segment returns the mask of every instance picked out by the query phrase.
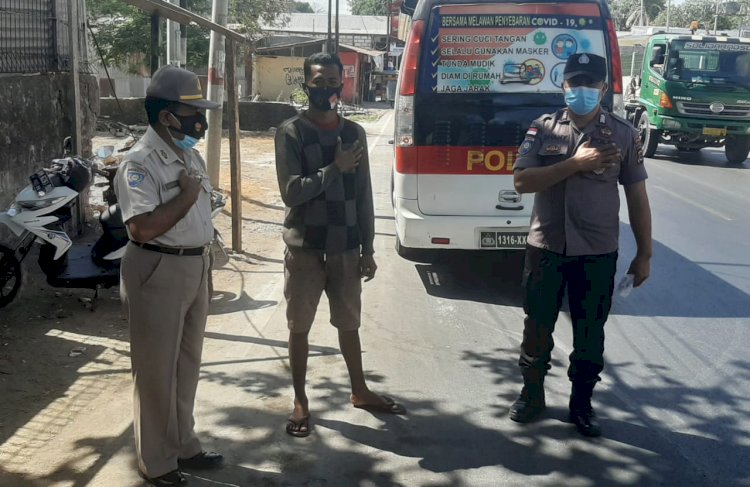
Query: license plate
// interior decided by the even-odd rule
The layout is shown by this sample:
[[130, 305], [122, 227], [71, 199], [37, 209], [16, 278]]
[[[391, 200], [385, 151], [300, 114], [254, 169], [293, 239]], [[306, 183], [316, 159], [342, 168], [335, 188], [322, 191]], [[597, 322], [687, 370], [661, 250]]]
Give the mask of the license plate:
[[727, 130], [724, 128], [719, 128], [705, 127], [703, 130], [703, 135], [714, 136], [722, 137], [727, 135]]
[[514, 249], [521, 249], [525, 248], [527, 241], [527, 233], [495, 231], [487, 230], [483, 230], [479, 232], [480, 236], [480, 248]]

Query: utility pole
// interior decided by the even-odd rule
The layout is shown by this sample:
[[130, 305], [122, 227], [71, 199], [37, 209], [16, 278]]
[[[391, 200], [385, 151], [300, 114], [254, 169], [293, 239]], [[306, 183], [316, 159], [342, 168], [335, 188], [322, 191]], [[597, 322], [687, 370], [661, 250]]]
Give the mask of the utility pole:
[[328, 22], [327, 35], [326, 52], [329, 53], [333, 52], [332, 43], [332, 0], [328, 0]]
[[[180, 66], [181, 28], [179, 23], [167, 19], [167, 64], [171, 64], [176, 66]], [[169, 3], [173, 4], [177, 4], [178, 0], [169, 0]]]
[[643, 27], [644, 25], [645, 16], [644, 7], [644, 0], [641, 0], [640, 5], [640, 26]]
[[[187, 67], [187, 25], [183, 24], [180, 24], [180, 31], [181, 35], [180, 44], [180, 67]], [[180, 0], [180, 7], [184, 9], [188, 9], [188, 0]]]
[[670, 22], [671, 4], [671, 0], [667, 0], [667, 4], [666, 23], [666, 32], [669, 33]]
[[[69, 102], [70, 104], [70, 115], [72, 123], [73, 138], [72, 151], [74, 156], [83, 156], [82, 126], [81, 115], [81, 95], [80, 88], [79, 63], [80, 49], [78, 0], [68, 0], [67, 4], [68, 14], [70, 61], [70, 68], [72, 88]], [[78, 196], [76, 208], [76, 225], [79, 234], [82, 233], [85, 222], [85, 212], [83, 208], [84, 204], [88, 201], [88, 190]]]
[[[226, 66], [225, 43], [224, 36], [212, 30], [210, 37], [210, 50], [208, 80], [208, 99], [221, 105], [218, 109], [208, 110], [207, 117], [209, 128], [206, 137], [206, 150], [205, 159], [207, 163], [210, 182], [216, 188], [220, 188], [221, 144], [223, 113], [224, 89], [224, 81]], [[213, 0], [212, 18], [213, 22], [223, 26], [227, 26], [228, 8], [228, 0]]]
[[336, 0], [336, 12], [335, 33], [335, 48], [334, 52], [338, 55], [339, 49], [339, 0]]

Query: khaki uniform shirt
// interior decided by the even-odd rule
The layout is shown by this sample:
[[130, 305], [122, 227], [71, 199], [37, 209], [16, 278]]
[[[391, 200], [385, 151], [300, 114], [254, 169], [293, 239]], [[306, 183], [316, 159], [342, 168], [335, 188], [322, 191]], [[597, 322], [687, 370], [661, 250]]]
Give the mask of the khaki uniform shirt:
[[647, 178], [638, 131], [626, 120], [604, 111], [583, 130], [577, 129], [569, 118], [566, 108], [552, 114], [545, 115], [533, 122], [519, 150], [519, 156], [513, 169], [523, 169], [549, 166], [563, 161], [571, 157], [581, 145], [588, 141], [594, 146], [614, 142], [622, 153], [622, 160], [616, 166], [600, 173], [580, 172], [549, 188], [536, 194], [528, 241], [530, 245], [568, 256], [599, 255], [613, 252], [618, 249], [619, 229], [619, 194], [617, 183], [625, 186], [643, 181]]
[[[177, 224], [164, 234], [146, 243], [175, 248], [189, 248], [207, 245], [214, 236], [211, 214], [210, 196], [212, 189], [206, 173], [206, 165], [199, 153], [194, 150], [185, 152], [185, 161], [181, 160], [176, 154], [150, 126], [146, 133], [127, 154], [118, 171], [115, 182], [115, 189], [125, 222], [141, 214], [148, 213], [179, 195], [181, 191], [177, 179], [184, 168], [190, 173], [203, 175], [202, 190], [197, 201]], [[129, 238], [133, 238], [128, 229]]]

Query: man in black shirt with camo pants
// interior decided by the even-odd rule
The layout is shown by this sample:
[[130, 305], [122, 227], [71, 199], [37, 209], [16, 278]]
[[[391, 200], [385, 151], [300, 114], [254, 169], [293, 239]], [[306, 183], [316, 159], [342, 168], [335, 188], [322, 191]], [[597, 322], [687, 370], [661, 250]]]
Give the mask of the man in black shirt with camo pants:
[[330, 304], [331, 324], [338, 329], [340, 347], [350, 375], [352, 391], [351, 400], [354, 407], [395, 414], [405, 414], [405, 408], [386, 396], [376, 394], [367, 387], [363, 372], [359, 334], [361, 303], [361, 278], [373, 279], [377, 268], [373, 257], [374, 223], [374, 210], [365, 132], [359, 125], [338, 116], [335, 109], [342, 90], [342, 63], [335, 55], [321, 53], [310, 56], [304, 63], [305, 83], [303, 87], [310, 101], [309, 110], [284, 122], [277, 132], [275, 141], [277, 174], [282, 198], [287, 207], [283, 235], [287, 247], [284, 260], [290, 363], [295, 394], [293, 411], [287, 422], [286, 431], [293, 436], [302, 437], [310, 435], [310, 414], [305, 388], [308, 352], [308, 336], [323, 290], [327, 294]]

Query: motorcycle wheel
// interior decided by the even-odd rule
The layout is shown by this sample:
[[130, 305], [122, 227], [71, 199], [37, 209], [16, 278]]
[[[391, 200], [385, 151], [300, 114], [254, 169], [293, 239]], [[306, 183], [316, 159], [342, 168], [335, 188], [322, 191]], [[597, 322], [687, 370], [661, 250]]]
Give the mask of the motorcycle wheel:
[[22, 280], [22, 271], [21, 264], [15, 255], [15, 252], [9, 248], [0, 245], [0, 308], [5, 307], [12, 303], [21, 288]]

